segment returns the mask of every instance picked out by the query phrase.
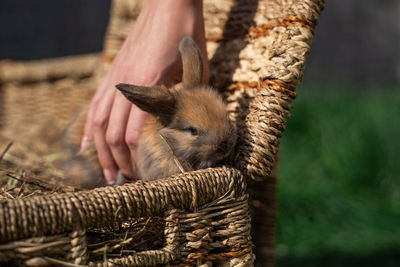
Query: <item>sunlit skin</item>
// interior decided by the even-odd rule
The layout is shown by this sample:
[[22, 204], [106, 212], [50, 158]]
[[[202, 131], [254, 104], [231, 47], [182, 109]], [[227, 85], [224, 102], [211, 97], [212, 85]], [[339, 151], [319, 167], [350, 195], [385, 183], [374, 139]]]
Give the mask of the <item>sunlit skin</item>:
[[178, 48], [179, 41], [186, 36], [190, 37], [199, 45], [203, 58], [204, 66], [203, 80], [208, 81], [208, 65], [206, 53], [204, 26], [202, 11], [202, 1], [196, 0], [146, 0], [136, 22], [106, 75], [97, 90], [90, 104], [81, 145], [83, 151], [90, 143], [94, 142], [98, 152], [98, 156], [105, 177], [108, 182], [115, 181], [119, 169], [126, 177], [137, 178], [132, 167], [132, 162], [137, 162], [137, 146], [142, 127], [146, 119], [147, 114], [128, 101], [114, 86], [119, 83], [126, 83], [138, 85], [149, 86], [160, 84], [171, 85], [180, 81], [181, 75], [181, 63]]

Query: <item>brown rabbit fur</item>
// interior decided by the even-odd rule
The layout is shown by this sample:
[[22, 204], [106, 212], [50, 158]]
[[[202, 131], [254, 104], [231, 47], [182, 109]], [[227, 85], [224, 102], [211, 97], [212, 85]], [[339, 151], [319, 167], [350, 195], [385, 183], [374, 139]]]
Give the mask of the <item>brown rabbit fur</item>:
[[62, 143], [65, 154], [65, 159], [60, 167], [65, 171], [66, 183], [79, 187], [88, 188], [93, 188], [107, 185], [105, 178], [102, 175], [102, 170], [97, 157], [97, 152], [94, 144], [92, 142], [84, 151], [80, 151], [80, 142], [84, 132], [84, 127], [89, 106], [87, 106], [80, 112], [73, 122], [68, 128]]
[[169, 176], [180, 172], [179, 161], [186, 171], [212, 167], [228, 156], [236, 142], [236, 129], [229, 119], [221, 96], [214, 90], [201, 84], [203, 68], [201, 54], [196, 44], [189, 38], [185, 38], [180, 42], [179, 49], [182, 57], [183, 69], [183, 75], [182, 88], [167, 88], [162, 86], [148, 87], [125, 84], [120, 84], [116, 86], [125, 96], [129, 100], [142, 110], [151, 114], [143, 127], [141, 136], [139, 140], [137, 153], [138, 157], [137, 169], [142, 180], [153, 180]]

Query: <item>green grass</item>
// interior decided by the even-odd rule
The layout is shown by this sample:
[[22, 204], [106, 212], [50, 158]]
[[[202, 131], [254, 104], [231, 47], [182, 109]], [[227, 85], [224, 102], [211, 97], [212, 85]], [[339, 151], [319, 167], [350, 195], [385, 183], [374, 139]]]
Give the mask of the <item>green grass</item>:
[[293, 117], [288, 122], [288, 126], [281, 143], [281, 160], [279, 172], [279, 210], [277, 240], [277, 256], [278, 266], [400, 266], [400, 90], [393, 88], [392, 90], [360, 92], [331, 89], [323, 92], [303, 87], [298, 90], [298, 98], [294, 102]]

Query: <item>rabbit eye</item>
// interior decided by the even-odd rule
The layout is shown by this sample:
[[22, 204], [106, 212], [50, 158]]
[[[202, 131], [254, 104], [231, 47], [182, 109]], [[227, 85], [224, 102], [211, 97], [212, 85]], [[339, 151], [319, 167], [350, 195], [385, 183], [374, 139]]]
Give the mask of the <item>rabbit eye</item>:
[[198, 130], [196, 128], [192, 127], [189, 127], [185, 129], [186, 131], [190, 132], [191, 135], [196, 136], [198, 135]]
[[192, 127], [189, 128], [189, 129], [192, 135], [198, 135], [198, 132], [196, 128]]

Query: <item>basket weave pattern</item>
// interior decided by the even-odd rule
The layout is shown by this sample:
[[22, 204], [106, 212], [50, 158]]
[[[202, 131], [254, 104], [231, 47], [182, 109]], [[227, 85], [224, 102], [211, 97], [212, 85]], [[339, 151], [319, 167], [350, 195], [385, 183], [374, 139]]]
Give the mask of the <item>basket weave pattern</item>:
[[[56, 264], [59, 256], [73, 263], [94, 266], [176, 264], [210, 266], [211, 262], [225, 263], [229, 266], [250, 266], [254, 260], [250, 235], [250, 216], [246, 189], [247, 179], [262, 180], [269, 177], [278, 151], [279, 139], [284, 131], [292, 100], [296, 97], [295, 89], [301, 80], [312, 40], [314, 29], [323, 6], [323, 0], [236, 0], [224, 0], [218, 1], [204, 0], [204, 8], [208, 54], [210, 61], [211, 84], [225, 94], [231, 119], [236, 122], [239, 139], [231, 160], [232, 167], [220, 167], [176, 175], [166, 179], [149, 182], [143, 182], [74, 193], [56, 194], [0, 203], [0, 262], [19, 259], [28, 264]], [[0, 115], [0, 133], [36, 149], [38, 154], [45, 154], [57, 147], [63, 130], [72, 120], [76, 111], [87, 103], [106, 70], [120, 48], [140, 10], [142, 2], [133, 0], [114, 0], [103, 53], [99, 54], [30, 63], [0, 62], [0, 100], [2, 107]], [[133, 218], [139, 218], [149, 216], [159, 216], [165, 219], [165, 243], [162, 249], [137, 252], [127, 256], [108, 258], [108, 262], [91, 260], [88, 253], [86, 230], [96, 227], [111, 227]], [[36, 148], [35, 137], [47, 136], [47, 146]], [[266, 222], [270, 226], [273, 234], [275, 217]], [[274, 193], [275, 180], [269, 185]]]

